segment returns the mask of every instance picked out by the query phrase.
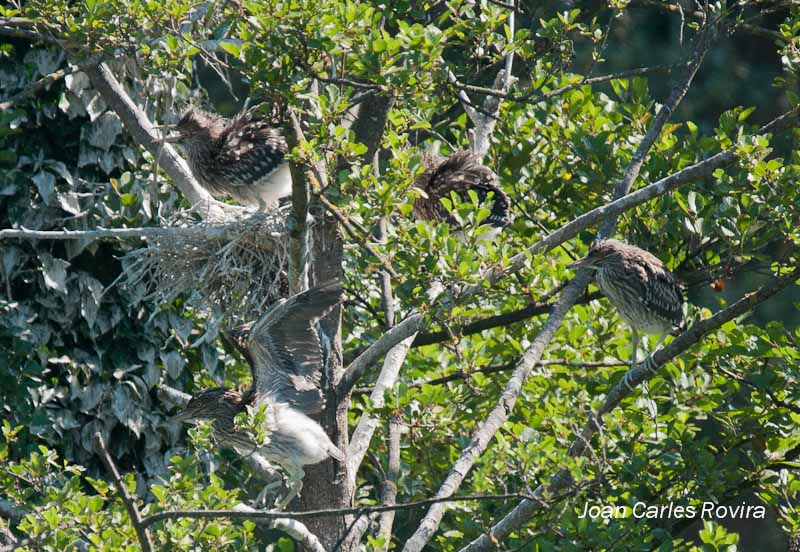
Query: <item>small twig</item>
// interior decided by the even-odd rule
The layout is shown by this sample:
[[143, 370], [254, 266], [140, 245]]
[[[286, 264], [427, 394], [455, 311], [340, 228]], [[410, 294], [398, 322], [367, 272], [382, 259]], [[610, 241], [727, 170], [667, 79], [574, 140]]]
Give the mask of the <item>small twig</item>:
[[143, 552], [153, 552], [153, 544], [146, 523], [143, 522], [138, 509], [133, 499], [130, 495], [107, 449], [102, 436], [100, 432], [95, 432], [94, 437], [100, 458], [111, 475], [114, 483], [118, 490], [127, 510], [138, 537], [139, 542], [142, 548]]

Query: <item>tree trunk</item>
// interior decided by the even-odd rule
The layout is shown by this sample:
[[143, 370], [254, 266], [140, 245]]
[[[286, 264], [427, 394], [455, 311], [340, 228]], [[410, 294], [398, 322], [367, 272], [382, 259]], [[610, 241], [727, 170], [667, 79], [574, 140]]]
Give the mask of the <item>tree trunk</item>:
[[[322, 387], [326, 397], [326, 408], [318, 419], [334, 442], [345, 453], [349, 439], [347, 424], [348, 419], [349, 397], [337, 405], [335, 386], [341, 376], [342, 368], [341, 323], [341, 309], [336, 307], [321, 323], [321, 329], [331, 342], [332, 354], [323, 376]], [[330, 460], [317, 465], [307, 467], [301, 496], [298, 500], [300, 510], [350, 507], [355, 490], [348, 483], [345, 464]], [[334, 278], [342, 278], [343, 243], [336, 221], [324, 211], [318, 210], [315, 215], [312, 250], [312, 271], [314, 284]], [[327, 549], [333, 549], [343, 536], [351, 519], [339, 516], [310, 518], [305, 523]]]

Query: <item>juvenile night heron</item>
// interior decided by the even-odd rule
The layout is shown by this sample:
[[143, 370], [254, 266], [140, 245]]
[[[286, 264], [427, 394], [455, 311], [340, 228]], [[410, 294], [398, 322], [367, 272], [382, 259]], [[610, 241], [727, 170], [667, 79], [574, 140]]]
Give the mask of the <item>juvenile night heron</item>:
[[511, 222], [510, 205], [508, 197], [500, 187], [497, 175], [490, 169], [482, 164], [479, 157], [467, 151], [460, 151], [445, 159], [433, 158], [426, 161], [426, 171], [415, 180], [414, 185], [423, 192], [426, 196], [417, 198], [414, 204], [414, 212], [417, 218], [437, 222], [445, 222], [457, 229], [458, 223], [442, 203], [441, 198], [450, 199], [452, 191], [463, 202], [471, 202], [468, 191], [473, 190], [477, 195], [478, 201], [490, 210], [490, 215], [481, 223], [490, 226], [490, 230], [482, 235], [479, 239], [492, 239], [498, 235], [502, 228]]
[[[323, 398], [319, 385], [324, 356], [315, 323], [341, 301], [342, 287], [340, 281], [330, 281], [292, 297], [274, 306], [259, 321], [242, 328], [232, 337], [249, 362], [253, 377], [252, 387], [243, 393], [224, 388], [208, 389], [193, 397], [182, 412], [172, 420], [192, 422], [207, 420], [212, 422], [218, 442], [244, 456], [258, 451], [268, 460], [280, 465], [287, 471], [289, 492], [277, 506], [281, 510], [300, 492], [304, 475], [303, 466], [318, 463], [331, 458], [343, 463], [345, 456], [333, 443], [319, 424], [307, 415], [322, 410]], [[248, 433], [235, 429], [234, 418], [251, 406], [265, 405], [267, 443], [260, 446]]]
[[229, 197], [244, 205], [257, 206], [260, 211], [274, 206], [281, 198], [291, 194], [291, 177], [288, 163], [285, 159], [288, 149], [287, 143], [279, 130], [271, 126], [254, 111], [249, 110], [229, 119], [197, 109], [190, 109], [175, 125], [169, 127], [174, 133], [165, 137], [164, 141], [177, 143], [184, 151], [193, 174], [201, 186], [217, 199]]
[[621, 318], [632, 328], [632, 365], [637, 362], [637, 350], [640, 332], [659, 335], [660, 339], [650, 355], [661, 346], [668, 332], [682, 325], [684, 300], [682, 287], [677, 279], [658, 258], [643, 249], [611, 239], [596, 242], [585, 257], [571, 264], [569, 268], [589, 268], [595, 271], [597, 283], [601, 291], [617, 309]]

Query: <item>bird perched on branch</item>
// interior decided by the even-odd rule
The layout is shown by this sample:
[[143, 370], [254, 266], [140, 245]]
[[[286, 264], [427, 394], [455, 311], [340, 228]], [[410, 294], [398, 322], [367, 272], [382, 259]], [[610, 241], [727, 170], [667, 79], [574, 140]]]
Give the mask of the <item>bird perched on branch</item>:
[[504, 226], [511, 222], [510, 205], [509, 199], [499, 186], [498, 177], [494, 172], [482, 164], [478, 156], [468, 151], [460, 151], [445, 159], [433, 158], [426, 160], [426, 171], [416, 179], [413, 185], [425, 195], [416, 199], [414, 206], [415, 215], [420, 219], [438, 222], [446, 222], [456, 229], [459, 225], [455, 219], [442, 202], [442, 198], [450, 199], [454, 192], [461, 202], [470, 202], [469, 190], [473, 190], [477, 196], [478, 202], [489, 209], [490, 215], [480, 223], [491, 226], [491, 230], [483, 234], [479, 239], [491, 239], [497, 236]]
[[194, 108], [188, 111], [175, 125], [169, 127], [175, 134], [168, 135], [163, 141], [177, 143], [184, 151], [193, 174], [202, 187], [217, 199], [229, 197], [244, 205], [253, 205], [262, 211], [275, 205], [279, 199], [291, 195], [291, 176], [288, 163], [285, 158], [288, 151], [287, 143], [279, 129], [272, 127], [252, 109], [229, 119]]
[[682, 325], [684, 318], [684, 299], [682, 287], [678, 280], [657, 257], [642, 249], [613, 239], [607, 239], [596, 242], [585, 257], [569, 265], [570, 268], [589, 268], [595, 271], [596, 281], [601, 291], [617, 309], [620, 316], [632, 329], [632, 365], [637, 362], [637, 350], [640, 332], [659, 335], [660, 339], [650, 355], [661, 346], [668, 332]]
[[[182, 412], [173, 417], [174, 421], [212, 421], [216, 439], [224, 446], [232, 448], [240, 455], [247, 455], [257, 451], [287, 471], [289, 492], [276, 507], [283, 508], [300, 492], [304, 475], [303, 466], [318, 463], [331, 458], [343, 463], [345, 456], [333, 443], [319, 424], [307, 415], [322, 409], [323, 399], [319, 385], [324, 356], [316, 323], [342, 300], [342, 287], [340, 281], [329, 281], [276, 304], [258, 321], [240, 329], [232, 337], [250, 364], [253, 377], [252, 387], [244, 393], [224, 388], [208, 389], [193, 397]], [[237, 429], [234, 422], [236, 416], [251, 407], [259, 408], [264, 405], [266, 442], [260, 445], [249, 432]]]

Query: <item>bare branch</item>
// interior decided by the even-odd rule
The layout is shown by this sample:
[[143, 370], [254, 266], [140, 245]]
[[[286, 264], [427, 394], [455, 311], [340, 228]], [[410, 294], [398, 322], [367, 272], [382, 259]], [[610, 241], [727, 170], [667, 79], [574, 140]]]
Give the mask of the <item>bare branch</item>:
[[107, 449], [101, 433], [97, 432], [94, 437], [98, 450], [98, 454], [112, 477], [114, 483], [124, 503], [139, 540], [143, 552], [153, 552], [153, 544], [146, 524], [143, 524], [139, 511], [133, 499], [130, 495]]
[[27, 87], [7, 100], [0, 103], [0, 112], [13, 108], [17, 104], [48, 89], [54, 83], [62, 79], [72, 71], [65, 69], [60, 69], [32, 83]]
[[[384, 391], [391, 388], [395, 384], [400, 370], [413, 341], [415, 334], [414, 332], [389, 350], [384, 360], [384, 364], [371, 394], [370, 399], [374, 408], [380, 408], [384, 406]], [[370, 442], [378, 423], [378, 419], [370, 413], [365, 412], [361, 417], [357, 426], [352, 436], [348, 450], [348, 472], [354, 484], [358, 469], [369, 447]]]
[[[308, 278], [310, 251], [310, 234], [308, 230], [310, 191], [309, 179], [306, 173], [306, 169], [294, 162], [290, 162], [290, 169], [292, 180], [292, 211], [287, 220], [287, 226], [289, 237], [288, 277], [290, 296], [308, 289]], [[290, 150], [295, 150], [306, 141], [300, 123], [294, 111], [290, 109], [289, 114], [290, 124], [287, 129], [286, 138]]]
[[[412, 382], [407, 385], [409, 389], [429, 386], [442, 385], [453, 381], [468, 380], [475, 374], [489, 374], [500, 373], [513, 370], [517, 366], [519, 359], [513, 360], [515, 361], [500, 365], [491, 365], [482, 367], [472, 370], [458, 370], [450, 374], [441, 377], [428, 380], [420, 380]], [[563, 358], [555, 359], [542, 359], [535, 363], [535, 366], [566, 366], [585, 369], [590, 368], [625, 366], [629, 364], [627, 361], [618, 360], [580, 361], [570, 360]], [[363, 388], [355, 388], [353, 394], [365, 394], [373, 392], [371, 387], [365, 387]]]
[[[401, 435], [401, 426], [393, 416], [387, 423], [387, 433], [388, 465], [382, 491], [382, 503], [389, 505], [395, 504], [398, 490], [397, 485], [400, 471]], [[385, 550], [389, 550], [395, 514], [394, 510], [381, 513], [378, 535], [379, 538], [383, 538], [385, 543]]]
[[[756, 292], [747, 294], [734, 304], [710, 317], [693, 325], [666, 346], [632, 368], [608, 393], [603, 404], [597, 412], [592, 415], [580, 435], [576, 437], [570, 448], [570, 455], [576, 457], [584, 455], [593, 436], [603, 425], [603, 416], [618, 406], [622, 400], [632, 393], [635, 386], [654, 376], [658, 369], [700, 341], [703, 337], [720, 328], [726, 323], [751, 310], [800, 278], [800, 267], [796, 267], [792, 272], [776, 278]], [[542, 504], [536, 500], [525, 499], [500, 521], [492, 527], [489, 533], [481, 536], [465, 547], [459, 552], [475, 552], [495, 549], [497, 543], [518, 529], [538, 511], [542, 509]], [[533, 493], [534, 498], [545, 497], [553, 493], [557, 493], [574, 484], [566, 469], [562, 469], [552, 477], [547, 486], [541, 485]]]
[[366, 371], [373, 363], [386, 354], [399, 343], [416, 334], [424, 326], [424, 314], [412, 313], [403, 321], [384, 334], [348, 365], [338, 385], [337, 394], [341, 397], [346, 396]]
[[[418, 388], [423, 386], [440, 385], [458, 380], [468, 379], [475, 374], [489, 374], [502, 372], [511, 370], [516, 366], [518, 361], [496, 366], [487, 366], [471, 371], [460, 370], [452, 374], [429, 380], [413, 382], [407, 386], [410, 388]], [[555, 359], [542, 359], [536, 362], [534, 366], [568, 366], [578, 368], [592, 368], [605, 367], [626, 366], [629, 362], [618, 360], [582, 361], [575, 361], [562, 358]]]
[[16, 229], [6, 229], [0, 230], [0, 240], [9, 239], [54, 240], [89, 240], [164, 237], [191, 236], [224, 237], [231, 231], [223, 225], [217, 226], [204, 226], [178, 227], [165, 227], [119, 228], [107, 229], [99, 227], [92, 230], [72, 230], [66, 229], [51, 231], [30, 230], [23, 227]]
[[359, 105], [357, 116], [351, 127], [355, 137], [355, 142], [363, 144], [368, 148], [362, 157], [366, 161], [371, 162], [380, 145], [389, 112], [394, 104], [395, 98], [389, 95], [375, 93], [369, 95]]
[[[455, 463], [436, 495], [438, 497], [451, 496], [458, 490], [474, 464], [486, 449], [490, 440], [512, 412], [519, 394], [526, 379], [561, 325], [564, 317], [583, 292], [591, 277], [591, 269], [582, 269], [564, 289], [546, 321], [508, 380], [500, 398], [485, 420], [474, 432], [472, 440]], [[616, 200], [624, 196], [637, 176], [647, 153], [688, 88], [704, 56], [707, 46], [706, 41], [701, 41], [696, 45], [690, 67], [683, 79], [675, 85], [668, 99], [662, 107], [636, 151], [623, 177], [615, 188]], [[404, 548], [404, 552], [420, 552], [437, 530], [445, 511], [445, 504], [433, 504]], [[601, 231], [610, 234], [616, 223], [616, 217], [609, 217], [603, 224]]]
[[[315, 552], [326, 552], [325, 548], [316, 536], [302, 523], [295, 519], [279, 517], [258, 522], [269, 528], [279, 530], [289, 535], [301, 545], [304, 551]], [[243, 504], [235, 506], [234, 511], [241, 512], [248, 512], [253, 513], [258, 511]]]

